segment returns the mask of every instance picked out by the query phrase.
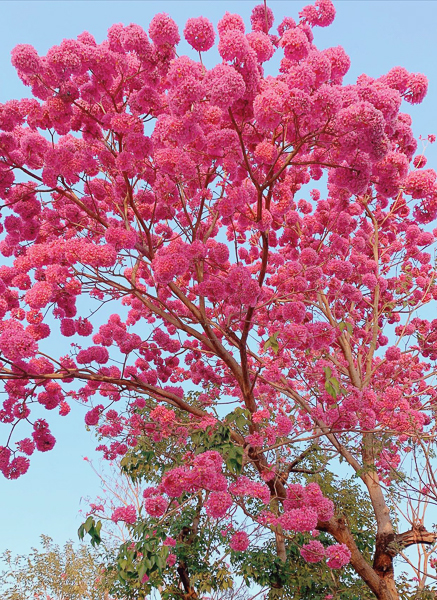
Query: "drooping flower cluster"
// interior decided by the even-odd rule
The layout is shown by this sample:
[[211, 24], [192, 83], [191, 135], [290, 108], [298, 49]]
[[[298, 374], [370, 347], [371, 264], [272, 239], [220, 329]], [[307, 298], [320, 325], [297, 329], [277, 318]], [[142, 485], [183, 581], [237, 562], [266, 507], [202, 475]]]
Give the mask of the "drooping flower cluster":
[[113, 512], [111, 518], [115, 522], [122, 521], [123, 522], [132, 524], [136, 522], [137, 516], [137, 512], [133, 504], [128, 506], [124, 506], [116, 508]]
[[349, 563], [351, 556], [351, 552], [348, 547], [344, 544], [337, 544], [329, 546], [326, 550], [327, 559], [327, 565], [331, 568], [335, 569], [339, 569]]
[[230, 544], [231, 549], [237, 552], [243, 552], [248, 548], [249, 544], [249, 539], [247, 533], [243, 531], [239, 531], [234, 533], [231, 539]]

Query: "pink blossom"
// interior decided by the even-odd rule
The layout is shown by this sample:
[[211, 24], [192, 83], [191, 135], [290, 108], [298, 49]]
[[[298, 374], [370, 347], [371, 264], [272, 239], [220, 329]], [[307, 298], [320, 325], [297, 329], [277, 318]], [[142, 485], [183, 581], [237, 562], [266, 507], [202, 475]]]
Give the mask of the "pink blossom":
[[423, 155], [417, 155], [414, 157], [413, 164], [415, 168], [423, 168], [426, 164], [427, 162], [427, 158]]
[[290, 418], [289, 418], [284, 415], [278, 415], [276, 418], [276, 422], [278, 434], [280, 436], [285, 436], [289, 435], [293, 428], [293, 424]]
[[97, 425], [100, 415], [102, 411], [103, 407], [102, 405], [98, 405], [86, 413], [85, 418], [85, 423], [89, 426]]
[[46, 421], [42, 419], [38, 419], [34, 424], [34, 430], [32, 434], [33, 439], [37, 450], [41, 452], [45, 452], [50, 450], [55, 446], [56, 441], [53, 435], [51, 434]]
[[348, 547], [344, 544], [336, 544], [326, 547], [327, 567], [335, 569], [339, 569], [348, 564], [351, 558], [351, 553]]
[[275, 51], [275, 48], [272, 43], [268, 35], [260, 31], [255, 31], [246, 35], [250, 47], [255, 51], [258, 61], [261, 63], [268, 61], [273, 55]]
[[255, 149], [254, 154], [256, 160], [262, 164], [273, 164], [277, 157], [278, 152], [276, 146], [268, 141], [264, 140], [257, 145]]
[[125, 522], [133, 525], [136, 521], [137, 517], [136, 508], [132, 505], [127, 505], [129, 506], [124, 506], [116, 508], [113, 512], [111, 516], [111, 520], [115, 522], [119, 522], [120, 521]]
[[231, 494], [236, 495], [247, 496], [260, 499], [264, 504], [268, 504], [270, 500], [270, 491], [267, 485], [257, 482], [252, 481], [245, 476], [241, 476], [230, 486], [229, 490]]
[[35, 445], [33, 441], [29, 438], [26, 438], [17, 443], [18, 448], [27, 455], [32, 455], [35, 449]]
[[218, 30], [220, 34], [222, 34], [227, 31], [232, 30], [238, 31], [244, 33], [245, 29], [244, 22], [241, 16], [237, 14], [233, 14], [226, 12], [224, 16], [219, 20], [218, 25]]
[[250, 47], [247, 39], [243, 34], [236, 30], [229, 30], [231, 31], [226, 31], [220, 35], [220, 40], [218, 46], [219, 55], [225, 60], [230, 61], [236, 60], [240, 62], [245, 59], [250, 51]]
[[232, 504], [232, 497], [226, 492], [212, 492], [208, 498], [207, 502], [205, 503], [205, 507], [207, 514], [213, 518], [217, 519], [223, 517]]
[[287, 511], [296, 508], [300, 508], [303, 504], [304, 500], [304, 496], [305, 490], [303, 486], [299, 484], [289, 484], [287, 488], [287, 497], [284, 502], [284, 509]]
[[184, 36], [187, 41], [195, 50], [200, 52], [209, 50], [214, 45], [215, 34], [213, 24], [207, 19], [203, 17], [196, 18], [190, 18], [187, 22], [184, 31]]
[[315, 510], [308, 508], [303, 508], [301, 509], [291, 509], [285, 512], [280, 516], [279, 521], [283, 528], [287, 530], [302, 532], [307, 532], [316, 528], [318, 517]]
[[255, 423], [260, 423], [264, 420], [269, 418], [270, 417], [270, 413], [267, 409], [263, 409], [253, 413], [252, 417], [252, 421]]
[[281, 39], [280, 44], [284, 49], [284, 54], [286, 58], [297, 62], [307, 57], [309, 53], [310, 47], [308, 39], [303, 30], [299, 28], [289, 29], [285, 31]]
[[409, 75], [407, 86], [407, 92], [405, 96], [406, 101], [412, 104], [416, 104], [421, 103], [426, 95], [428, 87], [428, 80], [425, 75], [419, 73], [415, 73]]
[[243, 552], [248, 548], [249, 544], [249, 539], [247, 533], [243, 531], [240, 531], [233, 534], [230, 543], [230, 548], [236, 552]]
[[168, 537], [164, 540], [163, 545], [166, 546], [172, 547], [176, 546], [177, 541], [170, 537]]
[[3, 330], [0, 336], [0, 349], [4, 356], [14, 361], [33, 356], [35, 355], [37, 348], [34, 337], [27, 331], [23, 327], [21, 323], [13, 320], [10, 320], [3, 323]]
[[27, 292], [25, 298], [30, 307], [36, 309], [44, 308], [53, 296], [54, 289], [54, 285], [44, 281], [40, 281], [35, 283], [31, 289]]
[[307, 544], [303, 545], [300, 552], [305, 561], [309, 563], [316, 563], [321, 561], [325, 556], [325, 549], [323, 545], [320, 541], [316, 540], [312, 540]]
[[401, 356], [401, 352], [400, 348], [392, 346], [387, 349], [385, 355], [387, 360], [390, 361], [399, 361], [399, 360]]
[[177, 558], [175, 554], [170, 553], [167, 558], [167, 563], [169, 566], [173, 566], [176, 562]]
[[18, 456], [13, 458], [6, 469], [5, 468], [3, 472], [6, 477], [11, 480], [16, 479], [22, 475], [26, 473], [29, 467], [30, 463], [29, 459], [22, 456]]
[[168, 504], [167, 500], [162, 496], [154, 496], [152, 497], [146, 498], [144, 504], [147, 512], [150, 516], [157, 517], [161, 517], [166, 512]]
[[154, 43], [158, 45], [166, 45], [173, 46], [178, 44], [180, 40], [177, 24], [165, 13], [161, 13], [154, 16], [149, 27], [149, 34]]
[[31, 45], [25, 44], [19, 44], [13, 49], [11, 54], [12, 58], [12, 64], [19, 72], [30, 75], [38, 73], [41, 67], [41, 61], [35, 49]]
[[255, 6], [252, 10], [251, 16], [250, 18], [252, 26], [253, 31], [257, 31], [264, 32], [266, 35], [272, 26], [274, 21], [274, 17], [271, 8], [263, 4], [260, 4]]
[[162, 481], [162, 486], [165, 493], [172, 497], [179, 497], [184, 491], [188, 490], [190, 486], [189, 479], [189, 474], [183, 467], [177, 467], [166, 473]]
[[311, 26], [317, 26], [324, 27], [328, 26], [333, 22], [336, 13], [335, 8], [331, 0], [316, 0], [315, 4], [306, 6], [300, 13], [300, 17], [308, 21]]

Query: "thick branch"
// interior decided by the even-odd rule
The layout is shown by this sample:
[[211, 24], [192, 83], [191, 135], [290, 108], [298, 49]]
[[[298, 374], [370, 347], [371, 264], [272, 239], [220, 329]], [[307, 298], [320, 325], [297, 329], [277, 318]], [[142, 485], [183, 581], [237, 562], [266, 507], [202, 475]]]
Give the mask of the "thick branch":
[[[395, 544], [403, 549], [410, 546], [418, 544], [434, 544], [437, 540], [437, 532], [431, 532], [427, 531], [423, 525], [420, 525], [400, 534], [395, 535]], [[398, 553], [399, 549], [395, 552]]]

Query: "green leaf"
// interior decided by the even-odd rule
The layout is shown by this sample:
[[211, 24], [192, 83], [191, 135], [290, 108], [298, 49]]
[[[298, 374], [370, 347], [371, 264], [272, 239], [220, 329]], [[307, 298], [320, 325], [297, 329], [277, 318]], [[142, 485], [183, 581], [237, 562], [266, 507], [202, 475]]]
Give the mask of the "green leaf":
[[90, 529], [92, 528], [94, 524], [94, 520], [92, 516], [89, 516], [83, 525], [86, 532], [89, 533]]
[[353, 326], [351, 323], [347, 322], [340, 322], [339, 325], [340, 332], [342, 332], [346, 329], [350, 336], [351, 335], [352, 335], [353, 330]]
[[82, 523], [78, 530], [78, 536], [80, 540], [82, 540], [84, 539], [85, 531], [84, 526]]
[[328, 380], [326, 383], [325, 381], [325, 389], [330, 396], [334, 398], [338, 397], [337, 396], [337, 392], [336, 390]]
[[323, 371], [324, 371], [326, 379], [329, 379], [331, 377], [332, 373], [332, 371], [330, 367], [324, 367]]
[[141, 563], [139, 568], [138, 571], [138, 576], [140, 580], [141, 581], [145, 574], [146, 575], [147, 573], [147, 567], [143, 564], [145, 563]]
[[242, 447], [232, 445], [229, 449], [226, 455], [226, 464], [228, 468], [233, 474], [238, 475], [242, 472], [243, 464], [243, 458], [244, 452]]
[[335, 377], [331, 377], [329, 380], [329, 381], [336, 391], [337, 393], [338, 394], [340, 390], [340, 384], [339, 382]]
[[264, 350], [269, 350], [267, 349], [271, 347], [274, 353], [278, 355], [279, 349], [279, 344], [277, 340], [277, 338], [279, 334], [279, 332], [277, 332], [270, 336], [264, 345]]

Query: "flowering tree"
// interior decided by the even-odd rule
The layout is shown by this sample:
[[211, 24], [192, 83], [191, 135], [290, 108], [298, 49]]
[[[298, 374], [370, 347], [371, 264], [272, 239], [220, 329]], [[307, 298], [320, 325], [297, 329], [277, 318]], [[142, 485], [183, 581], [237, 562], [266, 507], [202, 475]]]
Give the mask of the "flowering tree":
[[[293, 543], [308, 564], [324, 561], [333, 570], [349, 565], [379, 600], [397, 599], [392, 559], [410, 546], [433, 543], [437, 536], [415, 517], [405, 531], [396, 530], [397, 517], [387, 500], [397, 487], [411, 497], [424, 492], [432, 503], [436, 485], [430, 463], [435, 432], [437, 319], [429, 322], [419, 310], [437, 298], [436, 272], [427, 248], [435, 241], [432, 224], [437, 215], [436, 175], [417, 152], [409, 115], [400, 112], [401, 102], [420, 103], [427, 92], [427, 78], [398, 67], [376, 80], [363, 74], [354, 85], [342, 85], [350, 60], [341, 46], [319, 51], [313, 43], [313, 27], [330, 25], [335, 13], [331, 0], [319, 0], [301, 10], [298, 23], [287, 17], [272, 34], [273, 14], [265, 4], [254, 7], [249, 34], [240, 16], [228, 13], [218, 22], [220, 64], [206, 70], [201, 56], [215, 44], [214, 26], [203, 17], [188, 20], [183, 34], [200, 58], [177, 57], [178, 27], [167, 14], [158, 14], [150, 23], [148, 35], [138, 25], [114, 25], [101, 45], [87, 32], [50, 49], [43, 58], [29, 45], [17, 45], [11, 57], [22, 81], [32, 89], [33, 98], [7, 102], [0, 108], [0, 181], [5, 233], [0, 248], [7, 263], [0, 267], [1, 373], [7, 395], [0, 417], [12, 430], [0, 454], [0, 471], [14, 479], [28, 470], [30, 454], [51, 449], [56, 444], [40, 406], [68, 414], [70, 399], [91, 405], [84, 420], [106, 440], [99, 446], [107, 458], [125, 455], [127, 470], [157, 470], [157, 484], [145, 490], [145, 510], [155, 521], [152, 530], [143, 525], [136, 510], [121, 508], [114, 518], [135, 524], [119, 574], [144, 592], [160, 586], [164, 571], [172, 567], [180, 580], [175, 594], [197, 597], [187, 558], [170, 553], [167, 531], [184, 514], [177, 540], [187, 550], [197, 537], [202, 519], [227, 520], [223, 541], [234, 560], [260, 546], [255, 536], [261, 529], [276, 557], [269, 587], [280, 590]], [[340, 461], [357, 478], [371, 503], [376, 524], [372, 561], [368, 558], [346, 514], [323, 489], [323, 469]], [[263, 64], [279, 52], [283, 54], [277, 76], [264, 76]], [[99, 541], [99, 527], [91, 517], [83, 529]], [[412, 485], [400, 468], [413, 469]], [[59, 333], [74, 342], [62, 348]], [[414, 487], [414, 473], [425, 479]]]

